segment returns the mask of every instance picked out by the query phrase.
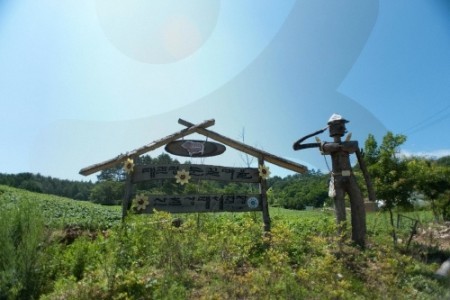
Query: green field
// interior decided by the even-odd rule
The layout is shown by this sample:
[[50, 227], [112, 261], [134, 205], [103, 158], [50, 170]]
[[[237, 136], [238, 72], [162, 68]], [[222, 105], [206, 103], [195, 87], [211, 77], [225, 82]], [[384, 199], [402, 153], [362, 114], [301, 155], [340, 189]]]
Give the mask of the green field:
[[93, 230], [109, 228], [121, 220], [121, 209], [117, 206], [102, 206], [94, 204], [90, 202], [82, 201], [75, 201], [71, 199], [50, 195], [35, 193], [0, 185], [0, 197], [3, 205], [13, 205], [20, 201], [24, 202], [27, 201], [41, 213], [45, 220], [46, 225], [53, 228], [61, 228], [69, 226], [77, 226], [83, 229], [89, 229]]
[[[229, 213], [172, 215], [160, 212], [150, 215], [130, 215], [122, 224], [119, 207], [102, 206], [0, 186], [0, 299], [445, 299], [450, 297], [448, 280], [433, 277], [439, 263], [424, 259], [429, 249], [405, 244], [410, 232], [410, 224], [404, 218], [396, 231], [401, 241], [394, 247], [391, 235], [392, 231], [387, 213], [369, 213], [367, 217], [368, 227], [368, 247], [364, 252], [351, 244], [348, 230], [341, 235], [337, 236], [333, 213], [329, 210], [299, 211], [271, 208], [272, 229], [270, 234], [263, 234], [262, 219], [260, 213]], [[429, 211], [401, 213], [426, 225], [433, 219]], [[173, 218], [181, 218], [182, 224], [178, 227], [173, 225]]]

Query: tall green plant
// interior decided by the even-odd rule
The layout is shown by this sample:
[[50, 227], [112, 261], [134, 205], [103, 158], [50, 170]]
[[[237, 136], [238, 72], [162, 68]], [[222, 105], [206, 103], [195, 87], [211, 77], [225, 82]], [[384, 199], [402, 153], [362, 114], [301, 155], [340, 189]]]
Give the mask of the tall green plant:
[[9, 195], [3, 195], [0, 199], [0, 299], [32, 299], [36, 298], [40, 291], [42, 282], [41, 277], [42, 271], [39, 264], [40, 256], [40, 249], [44, 240], [44, 222], [35, 205], [28, 199], [6, 199]]

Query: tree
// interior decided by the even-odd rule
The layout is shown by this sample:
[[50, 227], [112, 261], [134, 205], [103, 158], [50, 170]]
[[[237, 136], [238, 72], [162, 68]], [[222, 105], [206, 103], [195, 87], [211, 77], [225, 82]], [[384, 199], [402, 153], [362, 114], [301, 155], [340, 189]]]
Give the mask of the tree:
[[121, 164], [119, 164], [114, 167], [102, 170], [98, 176], [97, 174], [97, 179], [99, 182], [108, 181], [118, 181], [116, 182], [124, 181], [126, 178], [126, 173]]
[[376, 163], [378, 159], [380, 154], [380, 148], [379, 150], [378, 145], [374, 135], [370, 134], [369, 134], [367, 139], [365, 142], [363, 155], [364, 153], [364, 159], [367, 165], [372, 165]]
[[370, 135], [364, 150], [366, 156], [370, 157], [366, 160], [369, 172], [374, 181], [375, 188], [377, 192], [378, 197], [386, 202], [386, 208], [391, 209], [396, 206], [409, 206], [408, 200], [411, 193], [411, 182], [408, 178], [407, 162], [403, 158], [399, 156], [399, 148], [406, 140], [406, 136], [402, 135], [395, 135], [389, 131], [383, 138], [382, 144], [378, 147], [371, 142]]
[[436, 164], [438, 165], [450, 167], [450, 154], [449, 156], [445, 156], [441, 157], [436, 160]]
[[413, 157], [408, 161], [409, 177], [413, 179], [415, 190], [422, 194], [430, 201], [432, 209], [436, 219], [439, 220], [439, 215], [441, 215], [444, 220], [449, 220], [450, 216], [450, 168], [437, 161], [417, 157]]
[[39, 193], [43, 193], [42, 184], [39, 182], [35, 180], [24, 180], [19, 186], [20, 189], [24, 189], [30, 191]]
[[392, 209], [397, 206], [405, 207], [411, 205], [408, 201], [412, 192], [413, 182], [409, 179], [408, 174], [407, 162], [399, 156], [399, 148], [406, 140], [406, 136], [400, 134], [395, 136], [392, 132], [387, 132], [382, 141], [381, 145], [378, 148], [374, 138], [370, 135], [365, 144], [364, 154], [369, 157], [366, 161], [368, 170], [370, 175], [373, 180], [375, 190], [378, 198], [385, 201], [385, 208], [390, 212], [390, 219], [393, 230], [393, 236], [395, 242], [396, 238], [394, 227], [394, 219]]
[[284, 179], [278, 178], [274, 181], [269, 180], [269, 185], [271, 186], [269, 200], [272, 204], [290, 209], [305, 209], [306, 206], [322, 207], [325, 202], [328, 198], [328, 178], [327, 176], [313, 170], [306, 174], [289, 176]]
[[103, 181], [97, 183], [92, 189], [90, 195], [90, 200], [96, 203], [106, 205], [115, 205], [119, 203], [123, 198], [125, 189], [124, 188], [124, 183], [115, 181]]

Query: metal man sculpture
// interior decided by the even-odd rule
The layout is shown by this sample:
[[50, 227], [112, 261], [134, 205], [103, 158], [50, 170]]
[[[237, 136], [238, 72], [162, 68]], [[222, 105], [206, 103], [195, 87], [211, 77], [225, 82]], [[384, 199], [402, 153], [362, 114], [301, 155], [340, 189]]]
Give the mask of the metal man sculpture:
[[[338, 226], [342, 224], [346, 219], [345, 202], [345, 193], [349, 194], [351, 209], [352, 240], [357, 244], [363, 248], [365, 247], [366, 227], [366, 219], [364, 201], [351, 167], [349, 155], [354, 153], [357, 155], [358, 161], [361, 169], [364, 175], [369, 193], [369, 200], [374, 201], [375, 199], [374, 194], [366, 168], [359, 149], [357, 141], [350, 141], [351, 133], [346, 137], [345, 141], [340, 141], [347, 131], [345, 124], [349, 122], [337, 114], [333, 114], [328, 121], [328, 126], [322, 129], [304, 137], [293, 144], [294, 151], [306, 148], [319, 147], [322, 154], [331, 156], [332, 162], [332, 168], [329, 193], [330, 197], [334, 197], [336, 216]], [[301, 144], [305, 139], [323, 132], [329, 128], [329, 135], [334, 139], [333, 142], [322, 142], [316, 137], [317, 143]]]

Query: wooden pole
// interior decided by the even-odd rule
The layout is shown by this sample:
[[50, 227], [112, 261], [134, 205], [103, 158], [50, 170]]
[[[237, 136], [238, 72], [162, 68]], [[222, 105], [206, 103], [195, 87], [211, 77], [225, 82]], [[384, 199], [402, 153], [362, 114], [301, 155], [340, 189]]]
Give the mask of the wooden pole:
[[132, 174], [128, 174], [126, 179], [125, 192], [124, 197], [122, 203], [122, 221], [124, 221], [127, 215], [128, 207], [131, 200], [132, 190]]
[[[270, 232], [271, 228], [271, 222], [269, 212], [269, 208], [267, 196], [267, 180], [263, 178], [262, 177], [260, 183], [260, 187], [262, 206], [262, 210], [264, 226], [264, 231], [266, 232]], [[264, 166], [264, 160], [262, 159], [258, 159], [258, 164], [262, 166], [263, 164]]]
[[[238, 141], [229, 138], [219, 134], [213, 131], [197, 126], [194, 130], [199, 133], [231, 147], [238, 150], [258, 158], [287, 169], [294, 171], [298, 173], [307, 173], [307, 167], [274, 155], [247, 145]], [[179, 119], [178, 122], [180, 124], [192, 128], [193, 124], [185, 120]]]

